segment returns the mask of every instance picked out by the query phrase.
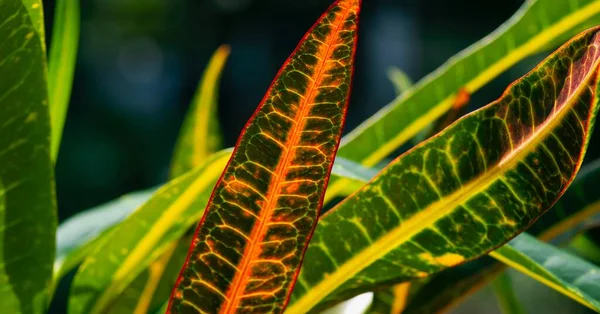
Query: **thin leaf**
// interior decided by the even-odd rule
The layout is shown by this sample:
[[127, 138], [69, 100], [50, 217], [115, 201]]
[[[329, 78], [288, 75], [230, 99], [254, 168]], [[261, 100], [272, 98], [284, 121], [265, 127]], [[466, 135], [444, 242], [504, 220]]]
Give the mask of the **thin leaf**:
[[496, 279], [493, 283], [493, 288], [500, 307], [503, 314], [522, 314], [526, 313], [523, 307], [515, 294], [512, 284], [512, 280], [507, 273], [504, 273], [499, 276]]
[[51, 142], [51, 149], [52, 159], [56, 161], [59, 149], [70, 98], [77, 54], [79, 35], [79, 25], [80, 21], [79, 10], [79, 0], [56, 0], [55, 12], [49, 58], [48, 87], [52, 133]]
[[397, 95], [401, 95], [405, 91], [409, 89], [413, 84], [413, 83], [409, 76], [405, 72], [400, 69], [396, 67], [390, 67], [387, 72], [388, 77], [393, 84], [396, 91]]
[[489, 254], [507, 265], [535, 279], [573, 299], [595, 311], [600, 312], [600, 268], [594, 265], [551, 245], [544, 243], [529, 235], [524, 233], [506, 245]]
[[[532, 0], [524, 2], [523, 6], [506, 22], [493, 32], [451, 58], [442, 66], [427, 76], [349, 133], [343, 138], [337, 155], [370, 167], [376, 165], [427, 126], [435, 121], [450, 109], [455, 102], [458, 91], [462, 88], [471, 95], [493, 79], [526, 57], [546, 49], [551, 44], [556, 44], [555, 38], [570, 37], [585, 29], [586, 22], [593, 18], [600, 16], [600, 1], [592, 0], [566, 1], [546, 0]], [[331, 180], [328, 186], [326, 201], [332, 200], [346, 186], [344, 181]]]
[[299, 277], [288, 313], [303, 313], [319, 304], [323, 306], [374, 288], [383, 283], [401, 282], [429, 275], [476, 258], [501, 245], [529, 226], [564, 193], [580, 167], [597, 112], [596, 78], [600, 61], [600, 36], [597, 28], [582, 33], [564, 45], [528, 74], [509, 86], [501, 98], [461, 119], [439, 134], [396, 159], [373, 180], [322, 217], [307, 252], [305, 264]]
[[50, 157], [50, 120], [48, 111], [46, 59], [43, 32], [43, 14], [41, 1], [0, 1], [0, 116], [1, 120], [0, 127], [0, 313], [41, 313], [45, 311], [52, 277], [52, 263], [55, 252], [54, 236], [57, 222], [55, 199], [53, 169]]
[[205, 71], [199, 84], [184, 122], [180, 131], [171, 164], [171, 177], [174, 178], [194, 168], [204, 162], [208, 157], [222, 148], [222, 144], [221, 133], [217, 117], [217, 108], [218, 104], [217, 99], [221, 74], [230, 51], [229, 46], [223, 45], [216, 50], [211, 59]]
[[249, 311], [271, 313], [282, 313], [300, 267], [304, 251], [316, 224], [329, 174], [341, 135], [350, 89], [360, 0], [339, 0], [334, 3], [308, 32], [277, 75], [263, 100], [241, 134], [231, 159], [215, 189], [196, 232], [188, 257], [173, 291], [167, 313], [178, 313], [190, 311], [228, 313]]

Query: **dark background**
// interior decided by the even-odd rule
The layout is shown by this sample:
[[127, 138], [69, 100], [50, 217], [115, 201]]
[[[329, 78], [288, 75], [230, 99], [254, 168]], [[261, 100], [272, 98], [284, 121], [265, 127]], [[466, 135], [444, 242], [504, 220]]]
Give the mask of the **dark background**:
[[[245, 123], [258, 104], [277, 71], [303, 35], [333, 0], [88, 0], [81, 2], [81, 32], [74, 86], [56, 173], [60, 221], [80, 211], [113, 199], [125, 193], [158, 185], [166, 180], [170, 158], [181, 123], [202, 72], [215, 49], [222, 44], [230, 44], [232, 52], [224, 71], [220, 92], [219, 115], [227, 146], [232, 146]], [[394, 88], [385, 74], [389, 66], [396, 66], [405, 71], [415, 82], [437, 68], [451, 56], [494, 30], [517, 10], [524, 0], [483, 1], [479, 0], [364, 0], [361, 16], [354, 85], [345, 131], [350, 130], [395, 98]], [[542, 56], [534, 56], [508, 71], [473, 96], [470, 108], [477, 108], [499, 97], [506, 86], [534, 66]], [[47, 32], [50, 39], [54, 7], [54, 1], [44, 1]], [[542, 300], [555, 295], [543, 289]]]

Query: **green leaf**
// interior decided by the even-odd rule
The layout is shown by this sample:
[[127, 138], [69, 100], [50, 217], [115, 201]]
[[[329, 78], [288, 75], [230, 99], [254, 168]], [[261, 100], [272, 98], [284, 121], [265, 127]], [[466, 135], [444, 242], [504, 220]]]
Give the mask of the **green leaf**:
[[393, 84], [397, 95], [401, 95], [405, 91], [409, 89], [413, 84], [413, 83], [409, 76], [405, 72], [400, 69], [396, 67], [390, 67], [387, 72], [388, 77]]
[[146, 202], [156, 190], [156, 188], [130, 193], [110, 202], [84, 211], [64, 221], [58, 228], [56, 238], [56, 245], [57, 249], [56, 256], [54, 263], [55, 277], [58, 280], [83, 260], [93, 247], [94, 241], [100, 237], [116, 224], [121, 222], [137, 209], [138, 207]]
[[497, 299], [503, 314], [522, 314], [526, 313], [523, 307], [515, 294], [512, 283], [511, 279], [507, 273], [504, 273], [499, 276], [496, 279], [493, 283], [493, 288]]
[[111, 303], [150, 263], [158, 258], [178, 239], [182, 236], [186, 229], [200, 218], [214, 185], [231, 155], [230, 151], [221, 151], [210, 158], [201, 166], [167, 183], [154, 193], [152, 197], [137, 210], [114, 228], [106, 237], [102, 245], [97, 246], [84, 261], [78, 270], [71, 288], [71, 296], [69, 302], [69, 313], [104, 313]]
[[542, 242], [529, 235], [524, 233], [506, 245], [489, 254], [507, 265], [535, 279], [573, 299], [595, 311], [600, 312], [600, 268], [592, 264], [553, 246]]
[[296, 286], [288, 313], [301, 313], [336, 302], [386, 283], [402, 282], [436, 273], [443, 269], [474, 259], [503, 244], [529, 226], [555, 203], [567, 188], [577, 172], [582, 161], [597, 112], [596, 82], [600, 60], [600, 36], [597, 28], [582, 33], [564, 45], [528, 74], [509, 86], [501, 98], [461, 119], [436, 136], [397, 158], [366, 186], [343, 201], [321, 218], [306, 255], [306, 259]]
[[[596, 161], [582, 167], [573, 183], [553, 207], [528, 229], [528, 233], [532, 234], [544, 241], [550, 241], [557, 244], [565, 244], [576, 234], [588, 226], [589, 222], [600, 219], [600, 195], [597, 191], [597, 183], [600, 179], [600, 161]], [[491, 281], [504, 271], [504, 266], [490, 258], [470, 262], [445, 271], [436, 276], [431, 282], [424, 286], [419, 288], [415, 300], [410, 302], [405, 314], [442, 311], [454, 306]]]
[[44, 44], [41, 1], [0, 1], [0, 121], [0, 208], [0, 313], [42, 313], [46, 309], [48, 293], [52, 277], [52, 263], [55, 252], [54, 236], [57, 222], [52, 161], [50, 157], [50, 124], [47, 93], [46, 53]]
[[222, 142], [220, 129], [217, 117], [218, 95], [220, 76], [230, 51], [229, 46], [223, 45], [216, 50], [211, 59], [205, 71], [199, 84], [179, 134], [173, 157], [171, 164], [171, 177], [174, 178], [192, 169], [201, 164], [211, 155], [222, 148]]
[[52, 133], [51, 144], [51, 149], [52, 159], [56, 161], [60, 145], [64, 125], [70, 98], [77, 55], [79, 35], [79, 25], [80, 21], [79, 10], [79, 0], [57, 0], [55, 8], [55, 14], [53, 23], [52, 40], [50, 47], [48, 78], [48, 87]]
[[[458, 91], [462, 88], [471, 95], [496, 77], [526, 57], [547, 49], [550, 44], [556, 44], [555, 38], [569, 38], [583, 30], [588, 20], [600, 16], [600, 1], [592, 0], [564, 1], [548, 0], [529, 0], [506, 22], [490, 34], [451, 58], [442, 66], [418, 82], [389, 104], [356, 128], [343, 138], [337, 156], [358, 162], [366, 166], [374, 166], [448, 111], [454, 104]], [[344, 181], [331, 180], [328, 187], [326, 201], [336, 196], [345, 186]]]

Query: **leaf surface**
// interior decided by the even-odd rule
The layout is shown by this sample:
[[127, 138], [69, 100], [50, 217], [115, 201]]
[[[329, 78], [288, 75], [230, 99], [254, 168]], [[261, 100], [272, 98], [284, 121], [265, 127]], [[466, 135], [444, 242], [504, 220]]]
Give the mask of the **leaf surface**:
[[462, 118], [439, 134], [396, 159], [365, 187], [346, 199], [321, 218], [307, 253], [306, 261], [298, 280], [288, 313], [301, 313], [313, 308], [321, 302], [330, 303], [367, 291], [381, 284], [406, 281], [426, 276], [475, 258], [503, 244], [529, 226], [563, 194], [580, 167], [597, 111], [596, 83], [600, 53], [600, 36], [596, 27], [583, 33], [564, 45], [528, 74], [509, 86], [502, 97], [483, 108]]
[[360, 0], [341, 0], [335, 2], [308, 32], [280, 70], [264, 98], [241, 134], [230, 161], [216, 187], [197, 230], [190, 252], [171, 296], [168, 313], [195, 312], [216, 312], [223, 313], [246, 312], [281, 313], [284, 308], [298, 272], [306, 246], [314, 229], [341, 134], [350, 90]]
[[600, 268], [563, 250], [542, 242], [530, 235], [523, 233], [508, 244], [490, 253], [490, 255], [524, 274], [533, 278], [577, 301], [595, 311], [600, 313]]
[[220, 78], [228, 56], [230, 52], [229, 46], [223, 45], [217, 49], [211, 58], [207, 67], [197, 88], [191, 104], [180, 131], [171, 163], [171, 177], [174, 178], [190, 170], [204, 162], [208, 157], [222, 148], [222, 144], [221, 133], [217, 117], [218, 95]]
[[45, 311], [52, 274], [52, 263], [55, 252], [54, 235], [57, 223], [54, 188], [53, 168], [50, 158], [50, 121], [48, 107], [46, 60], [43, 32], [43, 15], [41, 1], [0, 1], [0, 116], [1, 120], [0, 127], [0, 313], [41, 313]]
[[79, 11], [79, 0], [58, 0], [56, 3], [52, 34], [52, 41], [50, 45], [48, 79], [48, 89], [50, 108], [51, 128], [52, 126], [51, 149], [52, 159], [56, 161], [61, 141], [62, 133], [66, 117], [70, 99], [78, 48], [80, 16]]
[[[592, 0], [566, 1], [544, 0], [532, 0], [524, 2], [523, 6], [508, 20], [493, 32], [451, 58], [443, 65], [417, 83], [345, 136], [336, 155], [369, 166], [374, 166], [447, 112], [455, 103], [458, 91], [462, 88], [471, 95], [503, 72], [528, 56], [552, 48], [584, 30], [588, 21], [600, 19], [600, 1]], [[345, 181], [331, 180], [327, 192], [329, 200], [345, 187]], [[565, 38], [558, 43], [555, 38]]]

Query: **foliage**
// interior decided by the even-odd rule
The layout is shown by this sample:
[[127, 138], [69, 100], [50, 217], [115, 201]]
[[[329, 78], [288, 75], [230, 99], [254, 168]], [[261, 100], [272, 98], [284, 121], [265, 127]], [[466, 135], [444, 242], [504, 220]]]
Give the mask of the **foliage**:
[[[502, 310], [513, 313], [525, 311], [501, 265], [511, 267], [593, 310], [600, 312], [597, 223], [600, 219], [600, 200], [594, 188], [600, 171], [600, 162], [589, 163], [577, 177], [589, 143], [600, 102], [600, 28], [591, 25], [600, 19], [600, 1], [529, 0], [509, 21], [414, 85], [402, 71], [393, 68], [389, 74], [400, 96], [341, 139], [351, 88], [361, 0], [336, 0], [324, 13], [285, 62], [232, 149], [224, 148], [217, 114], [219, 81], [229, 53], [228, 45], [218, 48], [205, 69], [174, 149], [169, 180], [157, 188], [135, 192], [72, 217], [58, 227], [53, 167], [57, 159], [73, 81], [79, 34], [79, 2], [57, 0], [48, 62], [41, 0], [0, 1], [0, 221], [0, 313], [45, 313], [59, 282], [69, 273], [76, 273], [70, 286], [69, 313], [181, 313], [196, 312], [219, 313], [315, 313], [365, 292], [375, 291], [370, 313], [430, 313], [449, 308], [491, 280]], [[525, 57], [556, 47], [566, 41], [535, 68], [509, 86], [499, 99], [461, 118], [472, 94]], [[414, 137], [415, 146], [397, 157], [392, 154]], [[382, 169], [374, 169], [388, 157], [394, 158]], [[571, 252], [559, 247], [571, 242]]]

